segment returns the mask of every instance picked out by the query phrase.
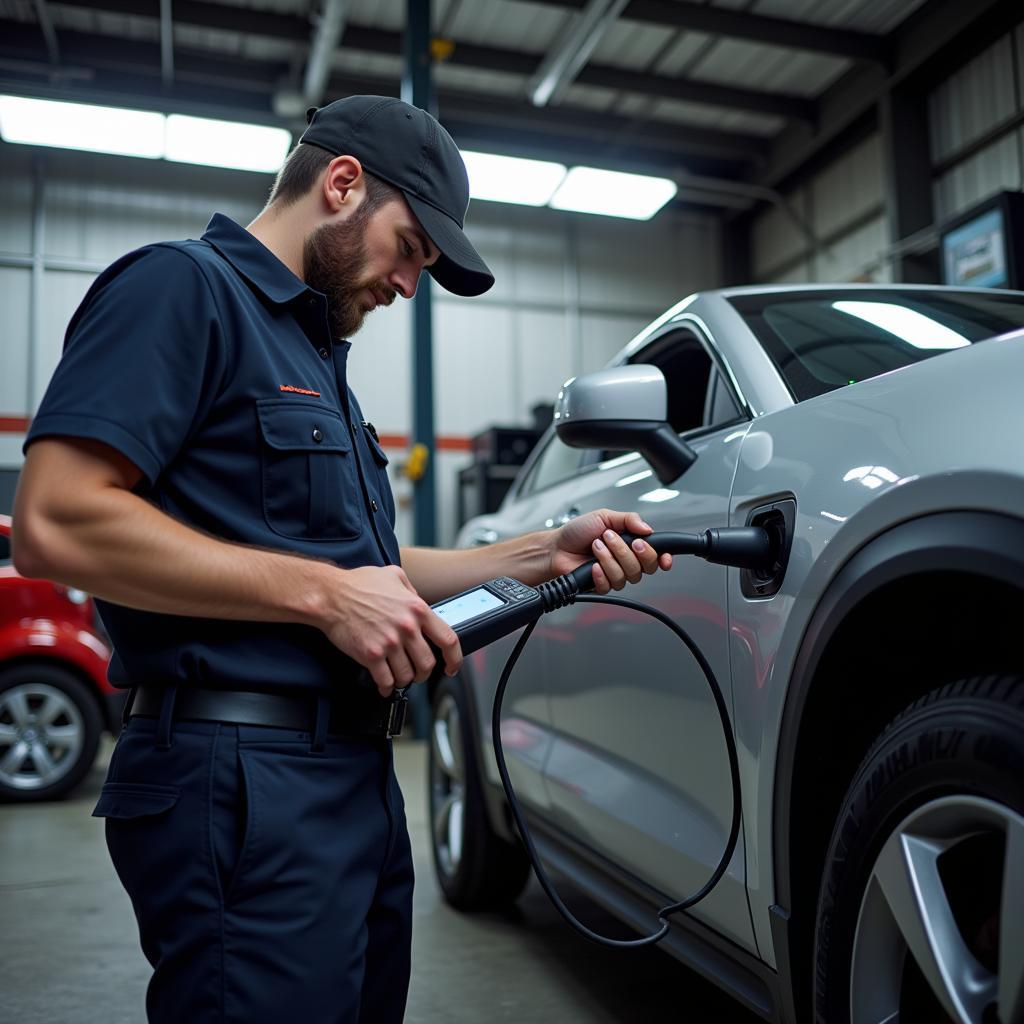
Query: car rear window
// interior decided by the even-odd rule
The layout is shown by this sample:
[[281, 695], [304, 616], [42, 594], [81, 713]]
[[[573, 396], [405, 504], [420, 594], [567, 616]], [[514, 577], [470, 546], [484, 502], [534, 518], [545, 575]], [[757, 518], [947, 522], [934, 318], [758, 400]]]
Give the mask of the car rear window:
[[734, 296], [729, 299], [764, 347], [798, 402], [978, 341], [1024, 327], [1024, 293], [977, 293], [940, 290], [905, 292], [869, 289], [780, 293]]

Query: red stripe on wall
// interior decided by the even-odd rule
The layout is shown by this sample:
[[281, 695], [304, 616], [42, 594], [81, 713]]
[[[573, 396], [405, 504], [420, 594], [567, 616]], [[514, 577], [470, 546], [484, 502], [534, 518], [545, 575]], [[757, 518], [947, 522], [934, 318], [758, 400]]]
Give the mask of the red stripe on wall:
[[30, 417], [16, 416], [0, 416], [0, 433], [23, 433], [27, 432], [30, 421]]
[[[441, 436], [436, 438], [436, 449], [443, 451], [472, 451], [472, 439], [468, 437], [448, 436]], [[379, 438], [382, 447], [396, 449], [404, 449], [410, 447], [410, 439], [408, 435], [396, 434], [381, 434]]]

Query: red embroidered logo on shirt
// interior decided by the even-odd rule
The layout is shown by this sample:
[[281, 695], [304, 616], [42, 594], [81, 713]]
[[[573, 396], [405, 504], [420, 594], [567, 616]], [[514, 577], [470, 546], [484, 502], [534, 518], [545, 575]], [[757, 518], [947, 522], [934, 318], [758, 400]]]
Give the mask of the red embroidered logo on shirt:
[[280, 391], [285, 392], [292, 392], [316, 397], [320, 397], [320, 392], [304, 388], [288, 385], [280, 385]]

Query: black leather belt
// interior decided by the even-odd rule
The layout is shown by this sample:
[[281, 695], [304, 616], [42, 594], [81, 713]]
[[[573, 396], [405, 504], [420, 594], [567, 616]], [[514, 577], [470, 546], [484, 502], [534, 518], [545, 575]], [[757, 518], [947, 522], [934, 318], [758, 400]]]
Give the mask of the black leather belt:
[[[286, 694], [249, 691], [201, 689], [183, 685], [178, 687], [174, 702], [174, 719], [285, 728], [305, 732], [314, 731], [319, 694]], [[375, 698], [346, 702], [336, 698], [329, 703], [327, 734], [367, 735], [389, 737], [400, 736], [409, 700], [403, 695], [391, 699]], [[158, 718], [161, 713], [165, 690], [157, 686], [137, 686], [128, 717], [140, 716]]]

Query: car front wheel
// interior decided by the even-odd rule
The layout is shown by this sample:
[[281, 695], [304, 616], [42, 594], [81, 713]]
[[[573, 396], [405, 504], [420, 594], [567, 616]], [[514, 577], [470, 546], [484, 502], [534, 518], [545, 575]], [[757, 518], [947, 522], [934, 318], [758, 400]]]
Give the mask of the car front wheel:
[[80, 782], [94, 762], [102, 727], [100, 712], [90, 691], [69, 672], [57, 666], [28, 664], [0, 671], [0, 799], [15, 802], [26, 802], [61, 797]]
[[445, 678], [439, 685], [433, 699], [429, 756], [429, 802], [433, 858], [438, 881], [447, 902], [461, 911], [497, 908], [514, 902], [522, 891], [528, 878], [530, 865], [524, 850], [517, 844], [507, 842], [492, 830], [484, 807], [483, 782], [476, 757], [466, 696], [460, 681]]
[[947, 1024], [1007, 1024], [1024, 1021], [1024, 680], [1013, 676], [965, 680], [942, 688], [915, 702], [890, 724], [868, 755], [847, 794], [828, 851], [817, 913], [815, 992], [816, 1020], [822, 1024]]

